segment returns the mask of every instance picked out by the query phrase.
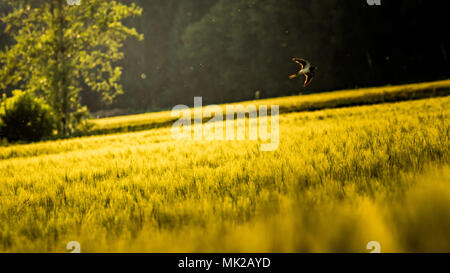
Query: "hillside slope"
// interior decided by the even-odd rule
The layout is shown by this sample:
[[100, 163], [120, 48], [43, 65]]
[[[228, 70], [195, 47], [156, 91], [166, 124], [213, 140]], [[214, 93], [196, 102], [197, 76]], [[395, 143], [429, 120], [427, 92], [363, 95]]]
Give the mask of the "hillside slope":
[[[338, 91], [308, 95], [303, 95], [269, 99], [242, 102], [233, 104], [250, 105], [280, 105], [280, 113], [299, 112], [344, 107], [410, 100], [433, 97], [445, 96], [450, 95], [450, 80], [414, 84], [395, 86]], [[93, 120], [94, 124], [94, 129], [89, 133], [90, 135], [137, 131], [170, 126], [177, 118], [171, 116], [171, 111], [165, 111], [161, 112], [106, 118]]]

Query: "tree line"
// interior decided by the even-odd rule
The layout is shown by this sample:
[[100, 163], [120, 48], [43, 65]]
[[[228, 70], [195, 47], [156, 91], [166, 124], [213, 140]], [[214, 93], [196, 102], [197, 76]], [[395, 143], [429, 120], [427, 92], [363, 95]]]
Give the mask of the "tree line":
[[[180, 103], [189, 105], [193, 103], [193, 96], [202, 96], [205, 103], [220, 103], [253, 99], [257, 90], [262, 97], [270, 97], [369, 86], [432, 80], [448, 77], [450, 71], [448, 51], [450, 47], [447, 36], [441, 30], [446, 24], [445, 8], [441, 4], [418, 0], [382, 1], [382, 6], [369, 6], [365, 0], [346, 1], [342, 0], [233, 0], [137, 0], [133, 1], [117, 1], [142, 7], [142, 15], [124, 18], [123, 23], [143, 36], [144, 40], [134, 39], [124, 40], [122, 51], [125, 58], [110, 60], [122, 69], [122, 76], [116, 81], [122, 86], [123, 94], [119, 92], [105, 101], [103, 92], [92, 92], [92, 86], [81, 85], [80, 105], [87, 105], [91, 111], [112, 108], [121, 108], [133, 112], [166, 109]], [[319, 68], [317, 76], [308, 88], [303, 88], [300, 82], [289, 80], [287, 76], [299, 68], [291, 61], [292, 57], [307, 58]], [[8, 44], [10, 37], [0, 34], [1, 44]], [[84, 35], [95, 40], [94, 34], [86, 31]], [[113, 90], [114, 86], [104, 85], [104, 89]]]
[[[122, 68], [116, 63], [123, 58], [122, 46], [125, 40], [131, 37], [142, 38], [137, 31], [124, 25], [123, 21], [127, 18], [140, 15], [143, 10], [133, 3], [128, 5], [113, 1], [93, 0], [88, 2], [84, 1], [82, 5], [70, 5], [64, 0], [20, 0], [6, 3], [9, 10], [1, 19], [4, 25], [4, 31], [13, 42], [0, 52], [0, 89], [19, 89], [34, 97], [25, 96], [20, 92], [14, 92], [18, 97], [8, 100], [3, 97], [1, 102], [0, 117], [1, 135], [10, 135], [9, 139], [13, 139], [22, 132], [17, 128], [40, 127], [43, 123], [39, 120], [33, 121], [31, 115], [36, 115], [36, 109], [51, 109], [55, 127], [58, 134], [63, 137], [73, 135], [87, 116], [88, 110], [82, 103], [81, 90], [87, 89], [98, 94], [104, 103], [111, 103], [117, 95], [123, 93], [121, 80]], [[44, 100], [39, 102], [36, 98]], [[42, 107], [41, 102], [46, 104]]]
[[[124, 94], [113, 107], [143, 109], [169, 108], [179, 103], [192, 105], [194, 95], [203, 97], [205, 103], [219, 103], [252, 99], [258, 89], [262, 97], [270, 97], [360, 87], [434, 80], [448, 77], [450, 70], [448, 56], [450, 47], [449, 40], [443, 29], [447, 25], [444, 4], [416, 0], [382, 1], [382, 6], [369, 6], [365, 0], [303, 0], [299, 1], [285, 0], [179, 0], [155, 1], [144, 0], [135, 2], [143, 8], [143, 15], [130, 21], [145, 37], [143, 43], [132, 41], [126, 43], [124, 65]], [[315, 64], [319, 70], [310, 87], [304, 89], [299, 81], [290, 81], [287, 76], [299, 68], [291, 60], [292, 56], [306, 58]]]

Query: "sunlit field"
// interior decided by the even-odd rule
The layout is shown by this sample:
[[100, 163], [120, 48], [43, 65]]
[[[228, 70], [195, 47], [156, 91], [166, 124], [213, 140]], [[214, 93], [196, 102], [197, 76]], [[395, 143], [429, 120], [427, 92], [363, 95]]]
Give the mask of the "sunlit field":
[[[364, 92], [357, 96], [350, 92], [295, 97], [257, 101], [261, 104], [280, 104], [280, 144], [275, 152], [262, 152], [258, 141], [181, 141], [172, 139], [170, 127], [142, 131], [0, 147], [0, 252], [65, 252], [68, 241], [80, 241], [82, 252], [367, 252], [366, 246], [369, 241], [379, 241], [382, 252], [450, 252], [450, 127], [448, 122], [450, 113], [450, 97], [441, 97], [362, 106], [342, 107], [358, 104], [372, 104], [381, 102], [364, 100]], [[131, 127], [156, 115], [165, 116], [158, 114], [98, 120], [96, 126], [102, 129]], [[314, 104], [318, 107], [305, 107]]]
[[[368, 105], [386, 102], [393, 102], [434, 97], [445, 96], [450, 94], [450, 80], [443, 80], [441, 81], [429, 82], [395, 86], [336, 91], [327, 93], [284, 97], [273, 99], [263, 99], [236, 103], [246, 106], [250, 104], [255, 105], [279, 105], [281, 113], [299, 112], [362, 105]], [[146, 129], [158, 128], [170, 126], [177, 118], [172, 116], [170, 111], [162, 111], [153, 113], [115, 117], [99, 119], [94, 120], [93, 124], [94, 126], [89, 134], [104, 134], [121, 132], [138, 131]]]

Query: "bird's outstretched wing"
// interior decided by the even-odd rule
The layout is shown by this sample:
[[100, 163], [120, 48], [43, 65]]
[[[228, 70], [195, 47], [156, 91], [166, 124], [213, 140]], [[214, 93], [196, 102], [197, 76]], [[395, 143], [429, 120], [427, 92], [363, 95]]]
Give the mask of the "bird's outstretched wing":
[[309, 62], [303, 59], [299, 58], [293, 58], [292, 60], [300, 65], [302, 69], [308, 65], [309, 63]]
[[289, 79], [294, 79], [298, 77], [298, 75], [297, 74], [293, 74], [289, 76]]
[[312, 80], [314, 76], [314, 73], [306, 73], [305, 76], [305, 80], [304, 85], [305, 87], [310, 84], [310, 83]]

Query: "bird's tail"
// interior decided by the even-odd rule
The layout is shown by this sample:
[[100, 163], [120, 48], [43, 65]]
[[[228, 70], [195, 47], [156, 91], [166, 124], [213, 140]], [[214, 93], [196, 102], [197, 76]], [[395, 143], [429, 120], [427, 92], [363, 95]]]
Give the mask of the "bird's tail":
[[289, 76], [289, 79], [294, 79], [298, 77], [298, 75], [297, 74], [293, 74]]

